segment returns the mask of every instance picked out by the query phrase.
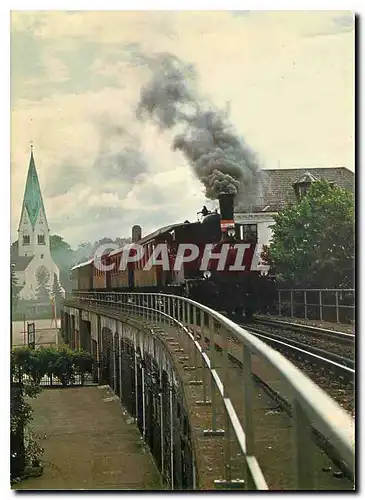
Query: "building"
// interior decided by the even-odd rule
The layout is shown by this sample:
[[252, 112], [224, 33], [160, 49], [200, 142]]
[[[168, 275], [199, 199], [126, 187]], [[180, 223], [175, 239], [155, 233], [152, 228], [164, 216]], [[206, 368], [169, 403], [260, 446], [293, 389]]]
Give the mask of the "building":
[[17, 250], [11, 259], [19, 290], [19, 299], [26, 301], [35, 301], [49, 305], [55, 276], [59, 282], [59, 269], [52, 259], [50, 245], [50, 233], [33, 154], [33, 149], [31, 148], [30, 159], [18, 231]]
[[240, 225], [241, 236], [245, 239], [257, 239], [257, 242], [262, 245], [268, 245], [272, 235], [272, 231], [271, 227], [274, 223], [273, 216], [286, 205], [295, 202], [305, 191], [312, 182], [323, 179], [340, 187], [354, 191], [355, 173], [344, 167], [326, 167], [328, 168], [286, 169], [273, 169], [263, 170], [262, 195], [257, 205], [241, 205], [236, 209], [235, 216], [235, 222]]

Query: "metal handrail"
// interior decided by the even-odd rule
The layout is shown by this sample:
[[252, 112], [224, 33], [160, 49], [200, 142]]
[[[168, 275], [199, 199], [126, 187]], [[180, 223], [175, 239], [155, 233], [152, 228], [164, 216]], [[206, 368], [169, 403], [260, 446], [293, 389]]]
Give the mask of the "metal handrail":
[[339, 289], [331, 288], [320, 289], [312, 288], [279, 288], [278, 291], [291, 291], [295, 292], [298, 291], [305, 292], [303, 291], [310, 292], [317, 292], [321, 291], [326, 292], [350, 292], [355, 293], [355, 289], [343, 289], [337, 288]]
[[[314, 428], [333, 446], [354, 477], [354, 422], [348, 414], [323, 391], [282, 355], [247, 331], [219, 313], [190, 299], [174, 295], [147, 293], [113, 293], [79, 292], [74, 295], [76, 300], [107, 304], [125, 310], [134, 315], [141, 315], [161, 322], [165, 317], [180, 325], [201, 356], [222, 399], [231, 424], [243, 454], [255, 487], [261, 489], [268, 489], [263, 474], [249, 444], [253, 438], [252, 420], [250, 399], [245, 399], [245, 415], [246, 427], [244, 431], [229, 396], [229, 388], [225, 386], [215, 369], [214, 349], [207, 355], [205, 348], [190, 332], [191, 326], [204, 328], [204, 315], [200, 313], [200, 321], [197, 321], [196, 310], [208, 315], [210, 339], [214, 341], [214, 321], [223, 327], [224, 332], [220, 331], [220, 335], [228, 334], [235, 337], [243, 347], [244, 386], [250, 388], [252, 381], [251, 358], [253, 354], [272, 367], [289, 387], [292, 398], [293, 415], [296, 440], [294, 444], [296, 453], [297, 487], [307, 489], [311, 480], [304, 471], [311, 459], [310, 448], [303, 444], [302, 435]], [[227, 335], [224, 343], [228, 352]], [[184, 304], [189, 304], [188, 313]], [[179, 305], [183, 305], [182, 312]], [[132, 299], [132, 303], [127, 302]]]

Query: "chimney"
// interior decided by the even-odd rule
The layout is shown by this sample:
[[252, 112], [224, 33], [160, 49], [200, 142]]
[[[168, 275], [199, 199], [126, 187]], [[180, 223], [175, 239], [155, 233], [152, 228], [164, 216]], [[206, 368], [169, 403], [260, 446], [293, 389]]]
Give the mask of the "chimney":
[[228, 231], [235, 230], [234, 217], [234, 194], [229, 194], [223, 193], [218, 196], [220, 211], [220, 215], [221, 219], [220, 223], [222, 238], [224, 240], [234, 239], [234, 236], [228, 235]]
[[141, 240], [142, 236], [142, 231], [141, 226], [137, 225], [136, 225], [132, 227], [132, 243], [137, 243]]

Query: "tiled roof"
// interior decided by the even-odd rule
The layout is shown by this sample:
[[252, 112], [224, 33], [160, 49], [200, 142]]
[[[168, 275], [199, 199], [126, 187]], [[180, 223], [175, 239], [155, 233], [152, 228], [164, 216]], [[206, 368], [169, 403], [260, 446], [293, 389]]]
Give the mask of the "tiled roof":
[[15, 269], [14, 267], [15, 272], [22, 271], [23, 271], [26, 269], [33, 258], [34, 256], [27, 257], [23, 256], [17, 256], [12, 259], [12, 264], [15, 264]]
[[263, 170], [263, 190], [262, 195], [257, 206], [240, 205], [235, 211], [240, 212], [276, 211], [289, 203], [294, 203], [296, 200], [293, 184], [299, 181], [303, 181], [303, 177], [309, 176], [321, 180], [323, 179], [333, 183], [338, 186], [355, 192], [355, 173], [344, 167], [327, 167], [329, 168], [271, 169]]

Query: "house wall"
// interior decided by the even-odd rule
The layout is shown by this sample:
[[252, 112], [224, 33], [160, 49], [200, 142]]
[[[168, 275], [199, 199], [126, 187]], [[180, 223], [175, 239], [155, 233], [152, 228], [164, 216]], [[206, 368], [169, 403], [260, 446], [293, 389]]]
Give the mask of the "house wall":
[[269, 213], [260, 212], [256, 213], [235, 213], [235, 222], [241, 224], [257, 224], [258, 240], [258, 244], [265, 245], [269, 245], [272, 235], [272, 230], [269, 226], [274, 225], [274, 218], [273, 220], [274, 213]]

